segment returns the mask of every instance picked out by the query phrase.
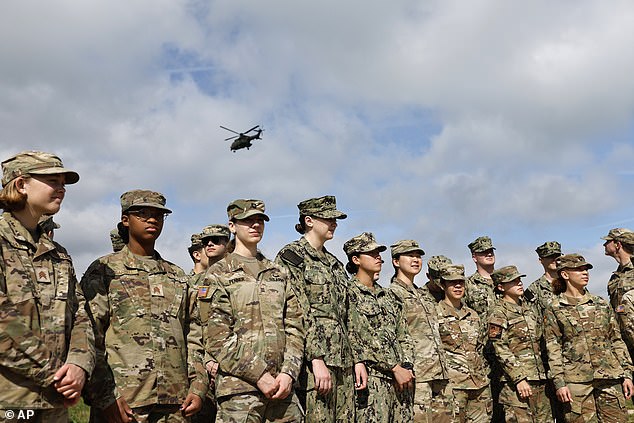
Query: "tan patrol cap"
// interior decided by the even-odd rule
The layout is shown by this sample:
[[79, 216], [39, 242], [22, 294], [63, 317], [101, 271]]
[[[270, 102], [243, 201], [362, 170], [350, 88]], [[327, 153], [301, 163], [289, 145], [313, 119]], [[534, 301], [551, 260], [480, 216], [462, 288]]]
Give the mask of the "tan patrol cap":
[[79, 181], [79, 175], [77, 172], [64, 168], [60, 158], [52, 154], [39, 151], [24, 151], [2, 162], [2, 187], [6, 186], [12, 180], [20, 176], [27, 175], [42, 175], [65, 174], [65, 184], [73, 184]]
[[399, 240], [390, 246], [391, 254], [393, 258], [399, 255], [411, 252], [418, 252], [422, 255], [425, 254], [424, 250], [420, 247], [417, 241], [413, 240]]
[[491, 277], [495, 285], [500, 284], [511, 282], [517, 279], [517, 278], [526, 277], [526, 275], [519, 272], [516, 266], [511, 265], [507, 266], [495, 270], [491, 273]]
[[344, 251], [347, 256], [351, 256], [355, 253], [365, 253], [377, 250], [380, 252], [386, 251], [387, 247], [383, 245], [377, 243], [373, 234], [368, 232], [365, 232], [361, 234], [352, 238], [344, 243], [343, 248]]
[[229, 220], [241, 220], [254, 215], [262, 215], [265, 221], [269, 221], [269, 217], [265, 213], [265, 205], [262, 200], [250, 199], [237, 199], [230, 203], [227, 208], [227, 212]]

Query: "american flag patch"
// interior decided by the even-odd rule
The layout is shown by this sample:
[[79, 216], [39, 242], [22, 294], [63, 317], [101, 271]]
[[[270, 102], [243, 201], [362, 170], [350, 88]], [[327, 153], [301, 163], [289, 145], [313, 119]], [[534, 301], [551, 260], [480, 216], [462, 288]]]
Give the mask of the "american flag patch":
[[622, 304], [621, 304], [617, 306], [615, 310], [617, 314], [618, 313], [624, 313], [625, 311], [625, 306]]
[[199, 286], [198, 291], [198, 297], [206, 297], [208, 292], [209, 288], [208, 286]]

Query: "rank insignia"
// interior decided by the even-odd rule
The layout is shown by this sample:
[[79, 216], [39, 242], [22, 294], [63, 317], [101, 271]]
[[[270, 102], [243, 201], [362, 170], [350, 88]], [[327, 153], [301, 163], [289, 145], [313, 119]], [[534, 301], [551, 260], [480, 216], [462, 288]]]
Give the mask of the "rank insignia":
[[48, 268], [44, 267], [36, 267], [35, 269], [37, 281], [40, 283], [51, 283], [50, 275], [49, 272]]
[[151, 285], [150, 290], [151, 288], [151, 295], [154, 296], [160, 297], [164, 297], [163, 286], [159, 284], [155, 284], [157, 285]]

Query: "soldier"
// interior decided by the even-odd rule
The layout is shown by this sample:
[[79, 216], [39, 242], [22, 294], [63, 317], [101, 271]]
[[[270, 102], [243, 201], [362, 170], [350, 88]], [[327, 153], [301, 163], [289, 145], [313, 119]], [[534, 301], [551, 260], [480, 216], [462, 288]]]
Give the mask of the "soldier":
[[453, 421], [454, 415], [454, 404], [449, 385], [446, 359], [440, 338], [435, 299], [430, 300], [425, 288], [418, 287], [413, 281], [422, 268], [422, 256], [424, 252], [417, 242], [413, 240], [402, 240], [391, 245], [392, 263], [395, 269], [395, 274], [392, 279], [389, 289], [396, 298], [398, 304], [402, 304], [404, 311], [409, 332], [413, 343], [414, 355], [414, 374], [416, 375], [414, 391], [414, 422], [429, 423], [448, 423]]
[[[277, 255], [276, 262], [289, 271], [303, 311], [307, 337], [305, 341], [304, 360], [299, 382], [299, 395], [306, 411], [306, 422], [350, 422], [354, 420], [353, 358], [346, 327], [348, 308], [348, 289], [349, 282], [342, 263], [324, 247], [325, 242], [333, 238], [339, 220], [348, 216], [337, 209], [335, 196], [324, 196], [299, 202], [299, 222], [294, 228], [303, 236], [298, 240], [284, 246]], [[365, 389], [367, 378], [366, 374], [357, 388]]]
[[87, 300], [87, 309], [94, 323], [97, 348], [97, 366], [85, 391], [86, 400], [91, 404], [91, 421], [130, 422], [152, 422], [157, 421], [184, 422], [199, 409], [208, 384], [203, 364], [202, 336], [194, 292], [187, 283], [187, 277], [181, 268], [163, 259], [155, 249], [155, 244], [162, 231], [165, 216], [171, 212], [165, 205], [166, 199], [161, 193], [145, 190], [132, 190], [121, 195], [121, 223], [128, 243], [122, 250], [97, 259], [88, 268], [81, 281]]
[[194, 264], [193, 268], [190, 272], [190, 283], [192, 287], [196, 287], [195, 283], [192, 282], [196, 279], [195, 276], [204, 273], [208, 267], [209, 261], [205, 252], [200, 233], [195, 233], [197, 234], [192, 234], [190, 238], [191, 244], [188, 248], [188, 252]]
[[557, 399], [564, 404], [567, 422], [579, 421], [627, 422], [625, 398], [630, 398], [634, 389], [631, 378], [632, 364], [625, 345], [622, 341], [613, 311], [605, 300], [588, 292], [586, 288], [589, 280], [588, 270], [593, 267], [580, 254], [566, 254], [557, 259], [558, 277], [553, 284], [555, 296], [551, 306], [546, 310], [545, 331], [551, 376], [555, 383]]
[[488, 336], [494, 347], [496, 357], [502, 368], [504, 377], [498, 401], [503, 405], [507, 422], [524, 422], [541, 423], [552, 422], [550, 403], [545, 390], [547, 377], [542, 358], [541, 343], [543, 335], [541, 315], [534, 304], [521, 298], [524, 292], [521, 279], [524, 275], [520, 274], [515, 266], [506, 266], [493, 272], [491, 276], [498, 291], [504, 295], [494, 307], [488, 319]]
[[482, 236], [467, 245], [471, 252], [473, 261], [476, 265], [476, 270], [472, 275], [467, 278], [464, 288], [465, 292], [463, 302], [467, 306], [477, 312], [481, 318], [485, 323], [489, 311], [496, 302], [496, 296], [494, 292], [494, 286], [490, 274], [494, 271], [495, 257], [494, 248], [491, 239], [487, 236]]
[[202, 241], [208, 261], [210, 266], [222, 259], [227, 254], [227, 247], [230, 237], [230, 232], [228, 226], [219, 224], [213, 224], [205, 227], [201, 233]]
[[452, 264], [452, 260], [442, 254], [437, 256], [432, 256], [428, 261], [428, 270], [426, 274], [428, 281], [422, 289], [428, 299], [438, 302], [444, 299], [444, 291], [440, 279], [440, 269], [448, 264]]
[[216, 386], [218, 405], [217, 422], [262, 422], [269, 421], [302, 422], [303, 418], [298, 399], [293, 392], [293, 384], [298, 378], [303, 356], [304, 333], [301, 310], [291, 285], [290, 276], [286, 271], [263, 256], [256, 248], [263, 237], [265, 222], [270, 219], [265, 213], [265, 206], [263, 201], [238, 199], [228, 205], [229, 230], [234, 234], [235, 250], [209, 268], [205, 277], [205, 286], [209, 287], [206, 297], [211, 301], [211, 310], [206, 335], [206, 349], [209, 356], [219, 364]]
[[548, 241], [536, 248], [539, 261], [544, 270], [544, 274], [530, 285], [524, 293], [524, 297], [536, 301], [540, 315], [543, 316], [544, 311], [552, 302], [554, 295], [552, 291], [552, 282], [557, 278], [556, 263], [556, 259], [562, 255], [560, 242], [555, 241]]
[[37, 224], [44, 214], [52, 215], [58, 212], [66, 192], [65, 185], [77, 183], [79, 175], [75, 172], [64, 168], [60, 158], [48, 153], [29, 151], [20, 153], [2, 162], [2, 190], [0, 194], [0, 206], [3, 210], [0, 221], [0, 410], [1, 418], [12, 422], [9, 411], [26, 408], [35, 413], [28, 421], [52, 423], [69, 421], [67, 408], [79, 401], [82, 388], [95, 363], [94, 339], [89, 319], [84, 310], [84, 295], [76, 280], [71, 258], [63, 247], [51, 239]]
[[463, 265], [451, 264], [440, 269], [440, 277], [444, 288], [445, 298], [437, 304], [437, 310], [439, 321], [439, 330], [446, 356], [450, 382], [458, 411], [458, 423], [488, 423], [492, 414], [492, 402], [486, 365], [483, 358], [484, 336], [481, 319], [475, 311], [462, 303], [465, 280]]
[[127, 239], [122, 238], [122, 232], [126, 234], [127, 238], [127, 231], [123, 227], [119, 221], [119, 223], [116, 228], [110, 231], [110, 238], [113, 252], [117, 252], [122, 250], [127, 243]]
[[380, 254], [386, 247], [377, 243], [371, 233], [365, 232], [345, 242], [343, 248], [348, 258], [346, 268], [353, 276], [349, 290], [349, 299], [350, 303], [348, 328], [355, 357], [364, 363], [367, 370], [368, 380], [366, 389], [357, 391], [356, 406], [356, 422], [373, 423], [410, 422], [412, 418], [412, 392], [414, 384], [413, 361], [413, 342], [407, 329], [402, 303], [397, 303], [392, 295], [376, 283], [383, 263]]
[[51, 215], [45, 216], [40, 217], [40, 222], [37, 224], [40, 226], [42, 233], [47, 234], [52, 241], [54, 238], [54, 231], [60, 228], [61, 226], [53, 220], [53, 216]]

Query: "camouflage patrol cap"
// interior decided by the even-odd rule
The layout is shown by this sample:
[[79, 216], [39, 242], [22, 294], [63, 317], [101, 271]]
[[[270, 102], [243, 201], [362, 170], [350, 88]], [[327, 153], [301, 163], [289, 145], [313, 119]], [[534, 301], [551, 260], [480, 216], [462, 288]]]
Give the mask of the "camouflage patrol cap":
[[634, 245], [634, 232], [628, 232], [621, 234], [618, 239], [621, 243], [626, 244], [631, 246]]
[[65, 184], [73, 184], [79, 181], [79, 175], [77, 172], [64, 168], [61, 159], [53, 154], [37, 151], [24, 151], [2, 162], [2, 187], [6, 186], [12, 180], [20, 176], [27, 175], [40, 175], [65, 174]]
[[588, 269], [592, 269], [594, 267], [589, 263], [587, 263], [584, 257], [579, 254], [574, 253], [560, 256], [556, 259], [557, 271], [564, 269], [573, 269], [586, 266]]
[[250, 199], [237, 199], [230, 203], [227, 208], [227, 212], [229, 220], [241, 220], [254, 215], [261, 215], [265, 221], [269, 221], [269, 217], [265, 213], [265, 205], [262, 200]]
[[418, 252], [422, 255], [426, 254], [424, 251], [415, 240], [400, 240], [390, 246], [391, 251], [391, 255], [393, 258], [399, 255], [411, 252]]
[[468, 244], [468, 247], [472, 253], [483, 252], [492, 249], [496, 249], [493, 246], [491, 238], [487, 236], [482, 236], [475, 239], [475, 240]]
[[461, 264], [448, 264], [442, 267], [439, 271], [441, 281], [444, 280], [465, 280], [464, 270], [464, 266]]
[[562, 255], [561, 248], [561, 244], [556, 241], [548, 241], [539, 246], [535, 250], [540, 258], [552, 256], [556, 255], [558, 256]]
[[359, 235], [352, 238], [344, 243], [343, 248], [344, 251], [347, 256], [351, 256], [355, 253], [365, 253], [377, 250], [380, 252], [386, 251], [387, 247], [383, 245], [377, 243], [373, 234], [368, 232], [364, 232]]
[[510, 265], [511, 266], [506, 266], [496, 270], [491, 273], [491, 277], [495, 285], [504, 283], [511, 282], [517, 279], [517, 278], [526, 277], [526, 275], [519, 272], [516, 266]]
[[201, 239], [219, 236], [217, 237], [223, 237], [230, 238], [230, 231], [228, 226], [219, 224], [213, 224], [207, 226], [203, 228], [201, 235]]
[[452, 264], [452, 260], [447, 257], [443, 255], [436, 255], [438, 256], [433, 256], [429, 259], [427, 264], [428, 268], [428, 275], [432, 283], [442, 289], [440, 277], [440, 269], [447, 265]]
[[308, 199], [301, 202], [298, 205], [299, 212], [301, 216], [313, 216], [326, 219], [343, 219], [347, 218], [347, 215], [336, 208], [336, 200], [335, 196], [326, 195], [321, 197]]
[[630, 229], [626, 228], [612, 228], [614, 229], [610, 229], [607, 235], [600, 238], [607, 241], [617, 240], [621, 241], [619, 239], [623, 234], [632, 232]]
[[198, 233], [194, 233], [196, 234], [192, 234], [190, 238], [191, 244], [189, 248], [190, 251], [197, 250], [203, 248], [202, 238], [202, 234]]
[[172, 211], [165, 207], [166, 199], [161, 193], [148, 190], [132, 190], [122, 194], [120, 199], [122, 211], [123, 213], [133, 208], [150, 207], [162, 210], [167, 213], [171, 213]]
[[110, 238], [113, 250], [115, 252], [122, 250], [125, 245], [125, 243], [123, 239], [120, 234], [118, 227], [110, 231]]

